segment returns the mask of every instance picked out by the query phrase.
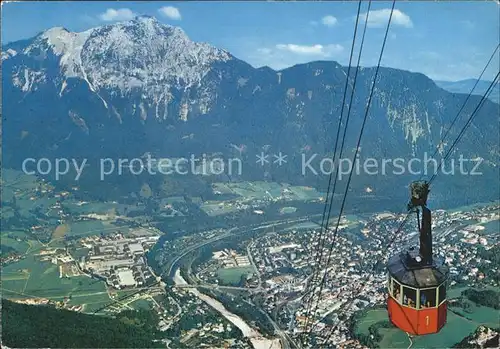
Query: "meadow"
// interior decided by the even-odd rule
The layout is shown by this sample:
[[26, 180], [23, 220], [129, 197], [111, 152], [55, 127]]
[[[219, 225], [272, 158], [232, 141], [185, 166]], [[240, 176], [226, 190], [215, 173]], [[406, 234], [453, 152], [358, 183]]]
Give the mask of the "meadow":
[[219, 269], [217, 272], [217, 276], [220, 281], [220, 284], [229, 285], [238, 285], [241, 280], [241, 277], [255, 272], [254, 268], [251, 266], [246, 267], [224, 268]]

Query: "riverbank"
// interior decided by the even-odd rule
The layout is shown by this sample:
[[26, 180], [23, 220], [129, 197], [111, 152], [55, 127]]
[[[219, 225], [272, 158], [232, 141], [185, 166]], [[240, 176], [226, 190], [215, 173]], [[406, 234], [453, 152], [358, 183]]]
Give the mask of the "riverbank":
[[[243, 319], [227, 310], [222, 303], [204, 294], [193, 288], [188, 290], [198, 298], [203, 301], [217, 311], [242, 332], [243, 336], [249, 339], [255, 349], [281, 349], [282, 347], [279, 339], [268, 339], [264, 337], [257, 331], [247, 324]], [[188, 285], [187, 281], [181, 276], [179, 268], [175, 272], [173, 280], [176, 285]]]

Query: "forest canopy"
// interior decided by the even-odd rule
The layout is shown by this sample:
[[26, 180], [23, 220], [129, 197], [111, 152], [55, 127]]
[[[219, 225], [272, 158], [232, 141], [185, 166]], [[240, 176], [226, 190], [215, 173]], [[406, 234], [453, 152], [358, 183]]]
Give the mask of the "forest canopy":
[[66, 310], [60, 310], [50, 306], [40, 306], [20, 304], [2, 299], [2, 341], [5, 346], [31, 348], [35, 347], [70, 348], [158, 348], [166, 347], [160, 342], [153, 342], [154, 338], [159, 338], [156, 325], [155, 313], [144, 311], [129, 311], [119, 314], [114, 318], [103, 316], [84, 314]]

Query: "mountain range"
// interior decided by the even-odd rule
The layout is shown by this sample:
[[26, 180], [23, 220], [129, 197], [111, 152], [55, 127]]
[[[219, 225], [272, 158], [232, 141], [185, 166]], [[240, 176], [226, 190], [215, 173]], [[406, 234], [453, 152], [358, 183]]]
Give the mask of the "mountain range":
[[[460, 93], [467, 94], [473, 89], [477, 81], [477, 85], [473, 92], [473, 94], [482, 96], [488, 89], [492, 82], [491, 81], [472, 79], [465, 79], [467, 80], [453, 81], [434, 81], [438, 86], [448, 91], [455, 93]], [[497, 103], [500, 103], [500, 87], [498, 83], [494, 86], [493, 90], [489, 96], [491, 100]]]
[[[268, 67], [255, 68], [226, 51], [204, 43], [193, 42], [182, 29], [163, 24], [152, 17], [141, 16], [129, 21], [97, 27], [80, 33], [71, 32], [63, 28], [52, 28], [30, 39], [10, 43], [2, 47], [3, 129], [3, 166], [20, 168], [24, 158], [87, 158], [95, 162], [100, 158], [134, 158], [148, 153], [155, 157], [187, 157], [191, 154], [243, 158], [244, 173], [223, 177], [189, 178], [202, 184], [202, 191], [208, 189], [210, 181], [248, 179], [277, 181], [326, 187], [327, 177], [302, 172], [302, 158], [318, 154], [318, 159], [332, 155], [342, 104], [347, 68], [336, 62], [317, 61], [276, 71]], [[465, 94], [448, 92], [423, 74], [381, 67], [360, 148], [360, 158], [392, 159], [431, 156], [441, 143], [438, 160], [457, 136], [481, 97], [472, 95], [461, 117], [442, 144], [441, 139], [466, 98]], [[456, 148], [453, 158], [482, 159], [482, 178], [451, 174], [437, 182], [436, 198], [443, 199], [459, 196], [462, 201], [498, 198], [499, 128], [499, 105], [487, 100]], [[352, 103], [343, 158], [353, 156], [375, 70], [371, 67], [359, 67], [354, 98]], [[390, 196], [396, 191], [407, 197], [407, 184], [418, 175], [377, 175], [359, 174], [353, 179], [351, 187], [355, 195], [366, 195], [367, 186], [373, 195]], [[287, 155], [287, 162], [279, 166], [273, 162], [273, 155], [281, 151]], [[271, 160], [263, 165], [256, 163], [256, 154], [267, 153]], [[137, 184], [147, 181], [154, 182], [158, 179], [139, 177]], [[348, 97], [354, 82], [351, 75], [348, 86]], [[123, 179], [114, 180], [113, 186], [123, 185]], [[169, 194], [181, 189], [171, 184]], [[195, 190], [190, 184], [181, 191]]]

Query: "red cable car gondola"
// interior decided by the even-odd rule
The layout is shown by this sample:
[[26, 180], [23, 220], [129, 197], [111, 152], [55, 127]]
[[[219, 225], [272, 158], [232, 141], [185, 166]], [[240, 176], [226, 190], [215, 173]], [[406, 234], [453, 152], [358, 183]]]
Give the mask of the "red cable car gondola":
[[[390, 320], [395, 326], [410, 334], [421, 335], [439, 332], [446, 322], [446, 284], [448, 277], [448, 269], [441, 258], [432, 255], [431, 213], [427, 206], [427, 198], [429, 191], [429, 183], [422, 181], [417, 181], [410, 185], [411, 198], [407, 209], [416, 212], [420, 235], [420, 243], [419, 250], [412, 248], [405, 252], [390, 258], [388, 264], [388, 298], [387, 307]], [[422, 219], [420, 222], [420, 209], [422, 213]]]

